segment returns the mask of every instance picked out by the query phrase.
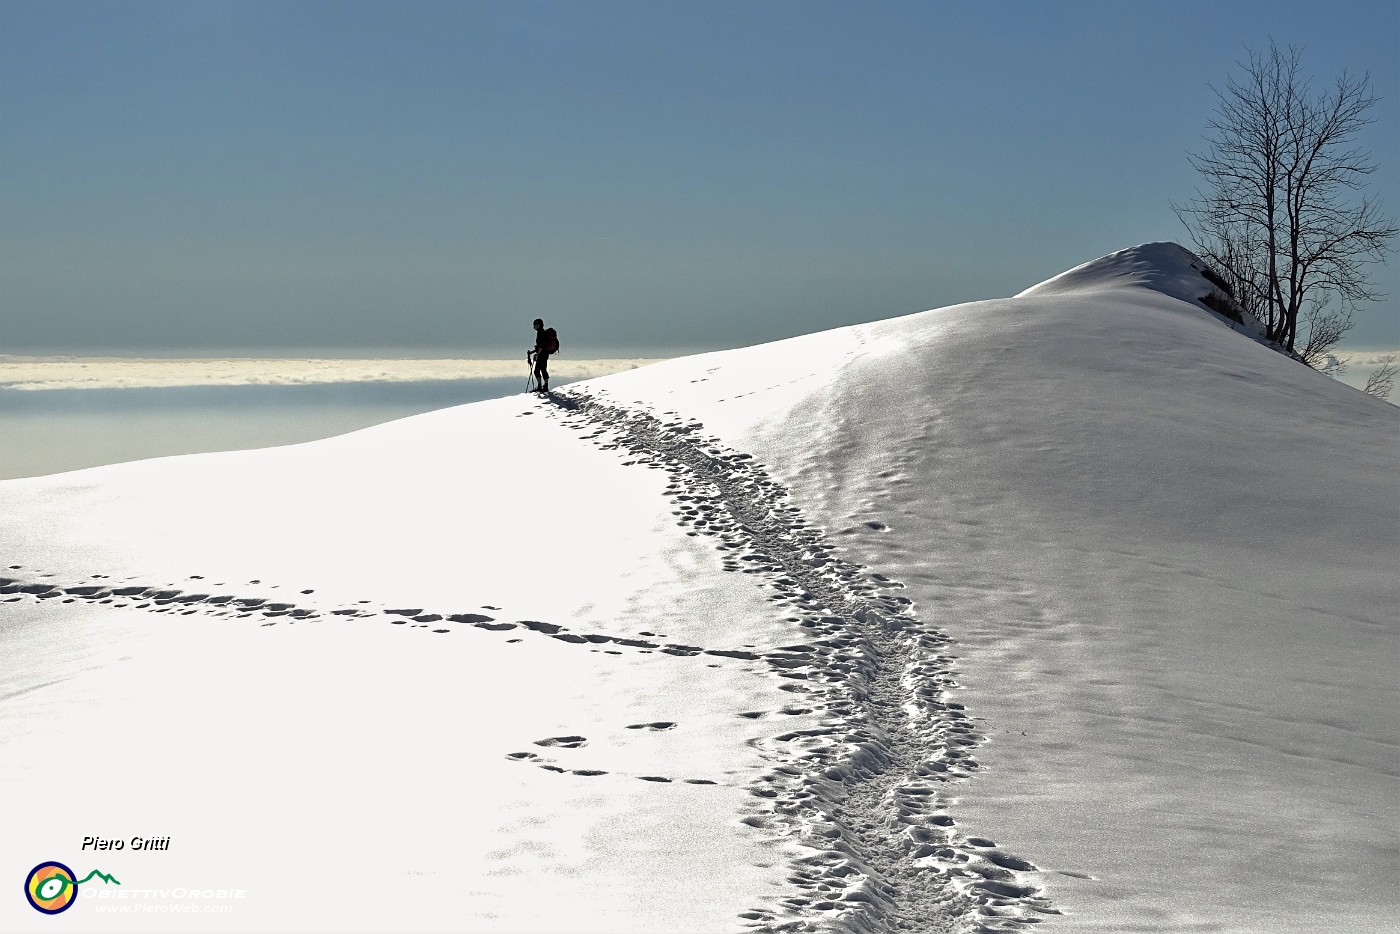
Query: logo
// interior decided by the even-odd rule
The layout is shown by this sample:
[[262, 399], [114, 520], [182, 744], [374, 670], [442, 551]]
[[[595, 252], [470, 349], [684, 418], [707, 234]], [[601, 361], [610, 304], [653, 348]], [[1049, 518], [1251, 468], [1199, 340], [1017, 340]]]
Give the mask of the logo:
[[60, 913], [70, 907], [76, 899], [79, 884], [87, 882], [96, 876], [105, 882], [120, 885], [120, 881], [95, 869], [81, 880], [76, 880], [76, 874], [67, 866], [56, 861], [47, 861], [35, 867], [27, 876], [24, 888], [26, 897], [30, 905], [40, 912], [51, 915]]

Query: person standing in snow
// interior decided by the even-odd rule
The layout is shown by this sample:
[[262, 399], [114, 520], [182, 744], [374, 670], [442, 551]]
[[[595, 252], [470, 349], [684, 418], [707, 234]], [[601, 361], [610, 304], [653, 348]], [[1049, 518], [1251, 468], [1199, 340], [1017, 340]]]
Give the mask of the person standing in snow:
[[557, 349], [557, 340], [554, 336], [554, 329], [545, 327], [542, 319], [536, 318], [532, 325], [536, 333], [536, 339], [534, 349], [527, 354], [527, 360], [533, 360], [533, 372], [536, 379], [535, 391], [547, 394], [549, 377], [547, 365], [549, 355]]

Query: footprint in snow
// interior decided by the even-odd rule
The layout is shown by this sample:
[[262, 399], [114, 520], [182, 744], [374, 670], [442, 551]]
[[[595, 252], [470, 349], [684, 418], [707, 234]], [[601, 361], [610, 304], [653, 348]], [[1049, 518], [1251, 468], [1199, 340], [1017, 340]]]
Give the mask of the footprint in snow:
[[717, 786], [719, 782], [710, 779], [698, 778], [679, 779], [657, 775], [634, 775], [622, 772], [612, 773], [605, 770], [588, 768], [568, 769], [558, 765], [552, 760], [546, 759], [533, 752], [520, 751], [507, 754], [506, 758], [511, 761], [526, 762], [555, 773], [586, 777], [597, 777], [612, 774], [618, 777], [631, 778], [654, 783], [674, 783]]
[[587, 741], [585, 737], [573, 735], [565, 736], [553, 737], [535, 741], [535, 745], [546, 747], [573, 748], [578, 748], [587, 745]]
[[[587, 777], [605, 776], [610, 774], [655, 783], [677, 783], [697, 785], [719, 785], [718, 781], [702, 778], [677, 778], [652, 774], [640, 775], [622, 772], [612, 773], [605, 770], [587, 768], [567, 769], [556, 764], [554, 760], [545, 758], [535, 752], [520, 751], [507, 754], [506, 758], [512, 761], [527, 762], [552, 772]], [[579, 748], [587, 743], [585, 736], [569, 735], [535, 741], [535, 745], [552, 748]], [[671, 730], [678, 725], [673, 721], [653, 721], [629, 725], [627, 729], [652, 731], [657, 732]]]

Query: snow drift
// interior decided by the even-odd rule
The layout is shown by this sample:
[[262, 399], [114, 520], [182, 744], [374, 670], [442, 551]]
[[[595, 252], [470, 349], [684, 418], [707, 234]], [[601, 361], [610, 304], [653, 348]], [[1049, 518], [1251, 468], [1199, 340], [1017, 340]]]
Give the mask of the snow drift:
[[[1384, 930], [1396, 910], [1397, 702], [1397, 410], [1246, 339], [1197, 302], [1209, 285], [1181, 247], [1153, 243], [1087, 264], [1016, 296], [666, 363], [573, 386], [550, 399], [525, 397], [444, 410], [309, 445], [143, 462], [0, 484], [5, 665], [0, 674], [4, 870], [17, 882], [42, 859], [112, 873], [122, 886], [85, 882], [68, 917], [77, 929], [764, 930], [1010, 930], [1037, 920], [1056, 930]], [[166, 853], [82, 850], [83, 836], [170, 835]], [[0, 905], [6, 929], [36, 929], [46, 920], [18, 898]], [[173, 897], [174, 884], [238, 898]]]

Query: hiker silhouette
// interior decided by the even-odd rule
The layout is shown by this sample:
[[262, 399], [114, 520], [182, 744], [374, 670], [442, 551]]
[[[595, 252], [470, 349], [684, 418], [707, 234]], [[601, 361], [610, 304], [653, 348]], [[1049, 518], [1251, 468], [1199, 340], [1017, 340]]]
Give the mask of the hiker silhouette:
[[533, 366], [532, 372], [535, 382], [534, 392], [547, 393], [549, 380], [548, 365], [548, 357], [558, 352], [559, 344], [555, 328], [546, 328], [542, 319], [537, 318], [531, 323], [537, 335], [534, 348], [527, 353], [527, 362], [531, 362]]

